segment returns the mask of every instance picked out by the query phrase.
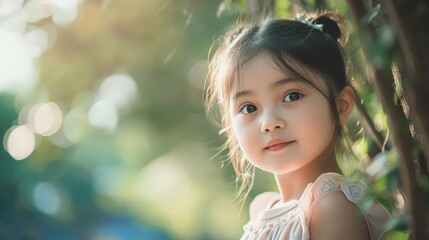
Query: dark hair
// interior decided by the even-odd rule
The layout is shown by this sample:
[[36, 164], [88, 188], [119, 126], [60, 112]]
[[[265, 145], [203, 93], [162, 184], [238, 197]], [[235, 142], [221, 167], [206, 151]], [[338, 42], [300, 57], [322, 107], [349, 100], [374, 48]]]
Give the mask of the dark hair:
[[[224, 147], [229, 147], [232, 165], [239, 176], [247, 176], [252, 168], [250, 164], [246, 162], [243, 155], [239, 149], [230, 128], [230, 120], [228, 115], [229, 107], [228, 101], [231, 87], [239, 77], [241, 67], [252, 58], [262, 52], [268, 52], [280, 68], [291, 74], [296, 78], [304, 81], [310, 84], [321, 92], [329, 102], [333, 119], [336, 123], [334, 140], [339, 140], [343, 130], [340, 122], [336, 104], [336, 95], [348, 85], [346, 75], [346, 66], [341, 42], [345, 42], [347, 34], [342, 28], [342, 16], [332, 12], [316, 13], [312, 16], [300, 17], [301, 21], [282, 19], [266, 19], [260, 23], [246, 24], [239, 24], [229, 31], [210, 62], [209, 75], [209, 83], [206, 98], [207, 111], [219, 103], [221, 116], [220, 126], [227, 135], [228, 139]], [[322, 77], [328, 85], [328, 92], [324, 92], [314, 80], [308, 78], [303, 72], [312, 72]], [[244, 191], [243, 184], [238, 193]], [[246, 185], [252, 185], [252, 181]]]

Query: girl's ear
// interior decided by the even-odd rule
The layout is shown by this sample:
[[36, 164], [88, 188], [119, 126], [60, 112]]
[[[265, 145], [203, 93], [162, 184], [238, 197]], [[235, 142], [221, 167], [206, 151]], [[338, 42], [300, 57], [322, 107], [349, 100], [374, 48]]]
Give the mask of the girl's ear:
[[346, 86], [339, 94], [337, 100], [337, 107], [341, 124], [343, 126], [345, 125], [351, 114], [354, 107], [355, 101], [355, 93], [352, 87], [348, 86]]

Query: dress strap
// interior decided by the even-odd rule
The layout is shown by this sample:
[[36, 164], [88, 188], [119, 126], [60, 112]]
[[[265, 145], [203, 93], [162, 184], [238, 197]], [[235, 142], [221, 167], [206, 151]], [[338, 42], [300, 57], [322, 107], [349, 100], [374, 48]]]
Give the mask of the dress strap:
[[344, 181], [344, 177], [342, 175], [335, 173], [327, 173], [320, 175], [312, 185], [311, 189], [314, 200], [317, 200], [326, 194], [332, 192], [341, 190], [341, 186]]

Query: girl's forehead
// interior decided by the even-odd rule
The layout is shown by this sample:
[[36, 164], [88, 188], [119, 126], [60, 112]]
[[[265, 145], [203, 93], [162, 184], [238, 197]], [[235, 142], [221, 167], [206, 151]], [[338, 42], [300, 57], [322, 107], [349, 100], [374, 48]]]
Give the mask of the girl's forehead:
[[232, 91], [236, 91], [245, 85], [245, 78], [258, 78], [262, 81], [269, 76], [281, 79], [291, 78], [297, 81], [296, 82], [315, 87], [324, 91], [327, 90], [327, 80], [319, 73], [310, 69], [291, 57], [287, 56], [282, 56], [282, 59], [276, 59], [272, 54], [267, 51], [264, 51], [246, 59], [241, 63], [236, 64], [235, 73], [229, 84], [229, 89]]
[[247, 73], [247, 72], [251, 74], [259, 70], [264, 69], [268, 71], [274, 71], [283, 74], [291, 74], [286, 70], [288, 69], [283, 68], [277, 63], [272, 55], [265, 51], [263, 52], [258, 54], [250, 58], [245, 62], [243, 63], [241, 68], [240, 71], [242, 73]]
[[244, 80], [251, 78], [259, 78], [263, 79], [268, 76], [275, 75], [279, 77], [291, 76], [291, 73], [285, 68], [277, 64], [273, 56], [269, 52], [264, 51], [264, 52], [259, 53], [252, 56], [248, 56], [245, 58], [238, 59], [235, 65], [234, 73], [231, 80], [231, 87], [235, 87], [238, 85], [242, 85]]

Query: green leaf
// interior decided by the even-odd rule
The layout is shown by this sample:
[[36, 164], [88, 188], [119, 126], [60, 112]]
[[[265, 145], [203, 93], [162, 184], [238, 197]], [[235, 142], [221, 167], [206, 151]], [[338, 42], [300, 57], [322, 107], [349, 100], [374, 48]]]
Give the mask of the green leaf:
[[380, 4], [377, 4], [376, 6], [366, 13], [364, 17], [363, 16], [362, 21], [364, 24], [368, 24], [372, 22], [381, 12], [381, 8]]
[[292, 11], [290, 11], [291, 3], [291, 1], [277, 0], [275, 0], [275, 10], [276, 16], [283, 17], [292, 17]]
[[237, 0], [238, 5], [244, 8], [246, 5], [247, 1], [245, 0]]
[[409, 238], [409, 234], [411, 234], [407, 231], [408, 232], [395, 231], [391, 231], [387, 233], [384, 238], [386, 240], [408, 240]]

